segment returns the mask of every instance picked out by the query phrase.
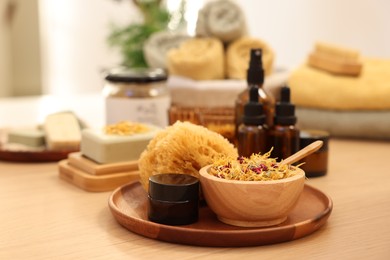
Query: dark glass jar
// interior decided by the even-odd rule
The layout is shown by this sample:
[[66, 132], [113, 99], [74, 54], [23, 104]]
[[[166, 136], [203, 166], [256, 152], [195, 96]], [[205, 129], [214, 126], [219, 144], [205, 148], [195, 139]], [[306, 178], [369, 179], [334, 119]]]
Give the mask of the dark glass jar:
[[300, 150], [315, 141], [319, 140], [323, 141], [323, 145], [319, 150], [304, 158], [300, 163], [304, 163], [300, 168], [304, 170], [307, 177], [316, 177], [323, 176], [327, 174], [328, 159], [328, 155], [329, 143], [328, 145], [329, 137], [329, 133], [325, 131], [315, 130], [303, 130], [300, 134]]
[[148, 197], [149, 201], [148, 206], [148, 216], [149, 220], [157, 223], [171, 225], [185, 225], [193, 223], [198, 220], [199, 204], [199, 191], [200, 187], [198, 178], [185, 174], [175, 174], [162, 174], [154, 175], [149, 178], [149, 193]]

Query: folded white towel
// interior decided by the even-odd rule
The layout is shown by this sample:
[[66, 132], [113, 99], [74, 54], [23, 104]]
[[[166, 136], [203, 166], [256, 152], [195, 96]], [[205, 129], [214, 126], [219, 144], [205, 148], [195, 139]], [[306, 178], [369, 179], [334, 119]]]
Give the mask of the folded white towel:
[[390, 139], [390, 110], [384, 110], [376, 111], [372, 110], [360, 111], [342, 111], [318, 109], [314, 109], [297, 107], [296, 112], [298, 119], [298, 127], [301, 129], [312, 129], [325, 130], [335, 137], [348, 137], [359, 138], [382, 139]]
[[[244, 90], [247, 86], [246, 80], [203, 80], [199, 81], [190, 79], [190, 78], [178, 76], [170, 76], [167, 83], [171, 96], [172, 103], [181, 107], [234, 107], [238, 94]], [[285, 85], [290, 71], [286, 69], [278, 69], [273, 73], [265, 78], [264, 87], [277, 98], [278, 98], [281, 86]]]

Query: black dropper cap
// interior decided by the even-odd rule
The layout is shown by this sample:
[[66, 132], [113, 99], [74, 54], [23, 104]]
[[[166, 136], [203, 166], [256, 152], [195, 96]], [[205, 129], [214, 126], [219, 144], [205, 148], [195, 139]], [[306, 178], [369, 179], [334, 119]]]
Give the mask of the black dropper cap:
[[295, 115], [295, 106], [291, 103], [290, 102], [290, 88], [286, 86], [281, 88], [281, 99], [279, 103], [278, 101], [275, 108], [275, 112], [274, 123], [280, 125], [295, 125], [297, 121], [297, 119]]
[[258, 84], [262, 85], [264, 82], [264, 71], [262, 61], [262, 50], [260, 49], [251, 49], [250, 54], [249, 69], [248, 67], [247, 74], [247, 83], [250, 84]]
[[259, 103], [258, 98], [258, 88], [254, 87], [250, 87], [249, 94], [249, 100], [247, 104], [245, 104], [244, 108], [243, 123], [247, 125], [263, 125], [265, 122], [265, 116], [263, 112], [263, 108], [261, 103]]

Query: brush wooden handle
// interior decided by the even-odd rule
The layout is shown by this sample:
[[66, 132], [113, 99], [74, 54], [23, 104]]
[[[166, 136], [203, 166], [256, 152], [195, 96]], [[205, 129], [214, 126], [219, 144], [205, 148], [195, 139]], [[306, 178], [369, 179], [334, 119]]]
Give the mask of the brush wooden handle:
[[323, 144], [323, 141], [318, 140], [305, 147], [287, 158], [280, 162], [279, 165], [285, 165], [292, 164], [313, 153], [321, 148]]

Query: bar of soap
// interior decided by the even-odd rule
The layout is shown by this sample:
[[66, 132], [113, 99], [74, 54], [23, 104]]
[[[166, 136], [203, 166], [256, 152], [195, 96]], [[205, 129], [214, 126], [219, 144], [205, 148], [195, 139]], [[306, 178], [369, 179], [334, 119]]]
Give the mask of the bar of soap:
[[76, 116], [72, 113], [59, 113], [48, 115], [45, 119], [44, 125], [44, 129], [46, 140], [47, 148], [50, 150], [63, 150], [74, 151], [79, 150], [81, 141], [81, 130], [80, 125]]
[[139, 160], [138, 159], [147, 146], [149, 142], [156, 134], [161, 129], [154, 126], [150, 126], [150, 131], [143, 133], [139, 133], [131, 135], [113, 135], [105, 134], [103, 130], [99, 129], [85, 129], [82, 131], [81, 152], [83, 155], [99, 163], [104, 164], [125, 161]]
[[31, 147], [41, 147], [45, 145], [45, 136], [43, 131], [37, 128], [18, 128], [13, 129], [10, 129], [8, 133], [8, 143], [15, 143], [20, 144]]

